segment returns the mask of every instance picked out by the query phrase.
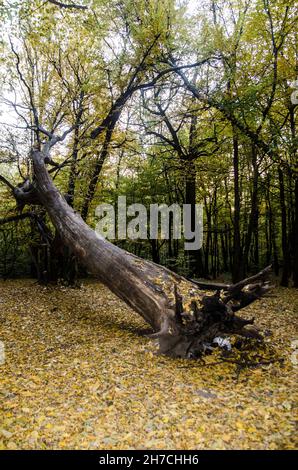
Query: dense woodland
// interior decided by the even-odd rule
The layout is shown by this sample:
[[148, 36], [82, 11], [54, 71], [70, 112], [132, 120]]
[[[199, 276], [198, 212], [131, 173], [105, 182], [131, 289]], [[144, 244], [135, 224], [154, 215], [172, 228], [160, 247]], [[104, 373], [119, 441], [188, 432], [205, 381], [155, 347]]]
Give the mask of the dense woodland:
[[[297, 149], [298, 59], [297, 1], [285, 0], [0, 0], [0, 402], [0, 449], [92, 449], [95, 464], [114, 458], [111, 450], [120, 450], [121, 465], [129, 468], [155, 449], [153, 464], [168, 450], [171, 465], [177, 448], [183, 451], [176, 462], [197, 465], [205, 449], [294, 449], [298, 446], [295, 413], [297, 355], [298, 269], [298, 172]], [[196, 203], [203, 206], [203, 247], [188, 251], [189, 234], [176, 238], [175, 215], [169, 216], [168, 238], [163, 237], [162, 219], [156, 226], [157, 238], [151, 237], [151, 227], [146, 226], [141, 237], [106, 240], [95, 231], [101, 217], [98, 207], [104, 203], [115, 209], [118, 228], [121, 224], [119, 195], [140, 207], [188, 205], [194, 230]], [[137, 461], [125, 461], [126, 450], [138, 449]], [[136, 214], [128, 213], [127, 221], [135, 223]]]
[[184, 240], [115, 240], [114, 244], [142, 258], [151, 260], [187, 277], [238, 281], [272, 263], [282, 285], [298, 287], [298, 205], [297, 122], [298, 56], [297, 11], [294, 0], [181, 1], [169, 0], [90, 0], [73, 2], [5, 0], [1, 2], [1, 55], [0, 226], [0, 275], [4, 278], [26, 275], [36, 277], [42, 282], [74, 282], [78, 275], [88, 275], [68, 247], [63, 245], [44, 208], [26, 196], [34, 179], [30, 152], [55, 134], [57, 138], [48, 167], [51, 176], [69, 204], [92, 227], [96, 225], [95, 207], [104, 202], [116, 204], [119, 195], [126, 195], [128, 203], [189, 204], [202, 203], [204, 207], [204, 240], [202, 250], [184, 252]]

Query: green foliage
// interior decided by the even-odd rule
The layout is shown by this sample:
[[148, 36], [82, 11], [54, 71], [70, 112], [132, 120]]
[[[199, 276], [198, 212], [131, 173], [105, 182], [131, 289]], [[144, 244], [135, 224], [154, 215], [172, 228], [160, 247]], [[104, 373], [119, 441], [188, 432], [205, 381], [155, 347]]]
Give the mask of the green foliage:
[[[94, 209], [101, 202], [116, 202], [118, 194], [127, 195], [129, 202], [180, 204], [185, 202], [185, 185], [189, 176], [190, 161], [194, 161], [196, 201], [204, 203], [205, 211], [204, 275], [218, 276], [225, 271], [230, 271], [233, 263], [235, 216], [235, 162], [233, 158], [233, 139], [237, 138], [239, 182], [241, 249], [244, 253], [248, 243], [248, 270], [252, 269], [274, 258], [283, 264], [282, 235], [285, 231], [290, 246], [290, 258], [294, 250], [295, 201], [293, 196], [297, 161], [296, 107], [291, 105], [292, 83], [296, 78], [297, 37], [295, 29], [296, 16], [294, 2], [259, 0], [230, 2], [205, 0], [194, 6], [191, 2], [148, 0], [94, 0], [86, 3], [86, 10], [60, 8], [51, 2], [2, 1], [1, 86], [4, 98], [20, 105], [14, 127], [2, 125], [1, 158], [5, 175], [8, 167], [15, 183], [21, 177], [33, 177], [28, 154], [36, 135], [32, 110], [34, 104], [39, 121], [45, 129], [61, 134], [70, 126], [77, 126], [77, 132], [71, 132], [62, 145], [53, 148], [53, 159], [64, 167], [51, 172], [62, 193], [68, 193], [74, 180], [74, 208], [81, 212], [95, 174], [95, 190], [90, 201], [88, 223], [95, 225]], [[156, 79], [154, 86], [133, 92], [121, 110], [121, 115], [111, 133], [107, 151], [97, 176], [96, 170], [101, 160], [107, 136], [106, 130], [96, 139], [90, 138], [91, 131], [103, 121], [117, 100], [131, 87], [142, 86]], [[187, 261], [184, 254], [182, 241], [176, 246], [160, 241], [160, 258], [165, 263], [174, 256], [181, 271], [186, 269]], [[174, 58], [179, 65], [189, 65], [206, 58], [211, 60], [203, 65], [183, 69], [183, 74], [197, 89], [200, 98], [192, 96], [178, 73], [163, 74]], [[281, 227], [280, 189], [276, 179], [281, 166], [284, 172], [286, 227]], [[146, 257], [151, 255], [150, 242], [127, 242], [127, 247]], [[254, 193], [257, 198], [256, 209], [252, 203]], [[258, 220], [252, 230], [249, 220]]]

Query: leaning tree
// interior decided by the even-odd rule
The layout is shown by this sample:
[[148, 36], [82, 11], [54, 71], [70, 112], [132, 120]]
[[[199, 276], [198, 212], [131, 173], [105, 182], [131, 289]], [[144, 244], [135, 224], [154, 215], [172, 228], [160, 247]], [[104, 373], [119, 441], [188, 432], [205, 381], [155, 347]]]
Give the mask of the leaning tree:
[[[99, 237], [94, 230], [90, 228], [54, 184], [48, 166], [57, 167], [51, 156], [52, 149], [59, 142], [63, 141], [77, 126], [72, 126], [60, 136], [40, 125], [39, 119], [30, 90], [18, 67], [19, 77], [29, 95], [34, 124], [31, 128], [36, 134], [36, 144], [31, 150], [31, 158], [33, 166], [33, 178], [15, 187], [8, 183], [20, 209], [27, 205], [41, 205], [47, 212], [64, 245], [70, 249], [80, 262], [91, 273], [141, 316], [153, 329], [152, 337], [159, 340], [160, 352], [176, 357], [198, 357], [215, 337], [232, 334], [261, 338], [257, 330], [251, 326], [253, 319], [245, 319], [235, 314], [240, 310], [265, 294], [271, 288], [267, 279], [270, 268], [265, 269], [256, 275], [211, 294], [203, 290], [195, 283], [157, 264], [140, 258]], [[92, 139], [111, 134], [125, 104], [136, 91], [154, 87], [159, 79], [174, 71], [178, 71], [206, 63], [208, 58], [190, 66], [171, 64], [159, 72], [148, 77], [143, 77], [145, 63], [159, 36], [156, 36], [132, 75], [127, 87], [114, 103], [103, 122], [89, 134]], [[19, 56], [15, 53], [17, 63], [19, 67]]]
[[134, 310], [141, 315], [154, 331], [150, 336], [159, 340], [160, 352], [176, 357], [198, 357], [215, 337], [230, 334], [235, 334], [247, 337], [261, 337], [257, 330], [250, 326], [255, 319], [243, 319], [235, 313], [262, 296], [269, 290], [270, 286], [266, 279], [270, 270], [269, 267], [252, 277], [211, 294], [200, 289], [197, 284], [157, 264], [140, 258], [116, 246], [105, 239], [99, 237], [96, 232], [87, 225], [81, 217], [70, 205], [54, 184], [46, 167], [51, 163], [51, 150], [55, 144], [65, 138], [67, 133], [60, 137], [47, 132], [47, 141], [31, 150], [34, 173], [32, 181], [13, 189], [13, 193], [19, 205], [30, 204], [38, 204], [44, 207], [64, 243], [87, 269], [91, 273]]

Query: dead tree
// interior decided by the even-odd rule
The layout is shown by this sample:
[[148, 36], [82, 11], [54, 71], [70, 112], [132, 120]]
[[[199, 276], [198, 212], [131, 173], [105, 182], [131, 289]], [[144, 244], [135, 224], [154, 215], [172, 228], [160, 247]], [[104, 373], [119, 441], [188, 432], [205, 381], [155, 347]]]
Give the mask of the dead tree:
[[215, 337], [230, 334], [259, 337], [257, 330], [246, 326], [252, 324], [254, 320], [241, 318], [235, 312], [245, 307], [265, 294], [270, 288], [267, 277], [271, 267], [266, 268], [257, 275], [221, 290], [212, 295], [202, 290], [194, 283], [152, 262], [144, 260], [119, 248], [108, 241], [99, 237], [83, 220], [79, 214], [75, 212], [55, 186], [47, 169], [47, 164], [51, 163], [50, 152], [52, 146], [61, 139], [49, 134], [49, 140], [38, 149], [31, 150], [34, 172], [34, 178], [30, 185], [26, 180], [24, 189], [20, 186], [13, 193], [20, 207], [27, 203], [40, 204], [44, 207], [63, 242], [89, 271], [119, 297], [144, 318], [155, 332], [150, 336], [159, 340], [160, 352], [176, 357], [198, 357]]
[[[15, 188], [2, 177], [2, 181], [11, 189], [21, 211], [25, 205], [38, 204], [45, 208], [63, 243], [91, 274], [96, 277], [121, 299], [144, 318], [154, 331], [152, 337], [158, 339], [161, 352], [176, 357], [197, 357], [204, 351], [207, 344], [211, 343], [215, 337], [230, 334], [259, 337], [257, 330], [247, 326], [253, 324], [253, 319], [243, 319], [235, 313], [266, 293], [270, 287], [266, 280], [269, 268], [251, 278], [218, 291], [213, 295], [206, 293], [194, 283], [157, 264], [142, 259], [123, 250], [97, 235], [74, 210], [55, 186], [46, 165], [58, 166], [51, 158], [51, 150], [56, 143], [64, 140], [70, 132], [75, 130], [76, 126], [72, 126], [60, 136], [55, 135], [40, 125], [37, 111], [31, 91], [20, 70], [20, 59], [12, 44], [12, 50], [16, 57], [19, 76], [29, 95], [35, 126], [27, 126], [36, 133], [36, 147], [30, 151], [34, 169], [32, 181], [27, 181]], [[161, 77], [177, 69], [185, 68], [176, 66], [164, 70], [147, 83], [134, 82], [144, 63], [144, 58], [133, 75], [126, 91], [115, 102], [107, 116], [100, 125], [91, 132], [91, 138], [95, 138], [111, 127], [130, 96], [138, 90], [152, 88]], [[153, 46], [151, 45], [146, 53], [145, 59]], [[195, 65], [201, 65], [205, 60]]]

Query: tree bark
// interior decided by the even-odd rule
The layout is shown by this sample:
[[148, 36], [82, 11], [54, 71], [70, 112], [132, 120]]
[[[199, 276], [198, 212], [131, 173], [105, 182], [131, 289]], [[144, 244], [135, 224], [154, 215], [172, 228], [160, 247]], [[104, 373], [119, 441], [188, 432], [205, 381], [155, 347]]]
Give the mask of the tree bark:
[[295, 183], [295, 214], [294, 235], [293, 246], [294, 252], [293, 273], [293, 277], [294, 287], [298, 288], [298, 168], [296, 168]]
[[87, 193], [84, 200], [81, 212], [82, 217], [85, 222], [88, 216], [90, 205], [94, 197], [99, 176], [101, 172], [103, 165], [105, 161], [108, 156], [110, 142], [112, 137], [114, 126], [108, 129], [106, 133], [105, 139], [101, 151], [98, 156], [95, 166], [93, 170], [91, 178], [88, 186]]
[[294, 186], [294, 213], [293, 236], [293, 279], [294, 287], [298, 288], [298, 169], [297, 146], [296, 130], [295, 117], [295, 105], [291, 105], [289, 111], [290, 109], [290, 119], [292, 142], [292, 156], [293, 164]]
[[79, 103], [75, 121], [75, 126], [73, 146], [71, 160], [70, 170], [68, 182], [68, 203], [73, 207], [75, 192], [76, 174], [77, 162], [79, 150], [80, 132], [80, 128], [82, 119], [83, 111], [83, 106], [84, 92], [80, 92]]
[[[189, 161], [185, 161], [185, 204], [189, 204], [191, 207], [191, 230], [194, 231], [195, 229], [195, 222], [196, 200], [196, 174], [195, 163], [191, 158]], [[203, 274], [202, 269], [202, 263], [200, 257], [202, 249], [199, 250], [185, 251], [185, 258], [188, 262], [188, 276], [191, 277]]]
[[287, 287], [289, 283], [290, 267], [290, 260], [288, 243], [287, 226], [287, 211], [285, 199], [285, 191], [283, 171], [280, 166], [278, 169], [279, 182], [280, 198], [281, 211], [282, 227], [282, 240], [283, 262], [283, 267], [282, 274], [281, 285]]
[[243, 258], [244, 273], [246, 274], [249, 268], [249, 257], [252, 239], [253, 234], [256, 230], [258, 218], [258, 189], [259, 173], [257, 159], [257, 149], [253, 143], [251, 148], [252, 154], [253, 179], [252, 195], [251, 198], [251, 208], [246, 236], [245, 239]]
[[234, 216], [233, 223], [234, 227], [233, 250], [233, 273], [232, 271], [233, 282], [238, 282], [241, 278], [243, 273], [242, 258], [242, 252], [240, 232], [240, 198], [239, 175], [239, 152], [238, 139], [237, 132], [235, 126], [233, 126], [233, 161], [234, 183]]

